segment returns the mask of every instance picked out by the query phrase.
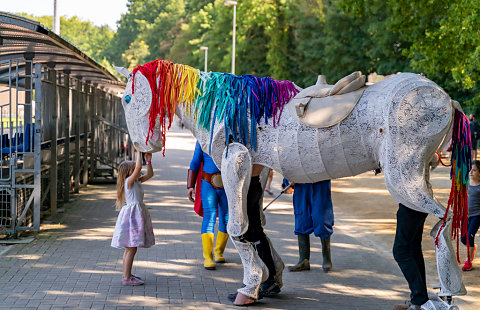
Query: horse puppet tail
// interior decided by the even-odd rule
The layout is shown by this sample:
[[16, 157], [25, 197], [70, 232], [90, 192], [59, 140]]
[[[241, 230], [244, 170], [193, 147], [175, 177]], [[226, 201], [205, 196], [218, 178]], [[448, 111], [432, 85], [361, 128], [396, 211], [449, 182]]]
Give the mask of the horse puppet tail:
[[[468, 197], [469, 173], [472, 164], [471, 157], [471, 147], [472, 149], [469, 121], [462, 111], [460, 107], [455, 107], [453, 127], [450, 149], [451, 149], [451, 170], [450, 174], [451, 184], [451, 190], [446, 211], [444, 215], [442, 227], [438, 231], [435, 241], [437, 247], [439, 235], [447, 220], [450, 208], [453, 214], [452, 223], [452, 236], [457, 242], [457, 260], [460, 264], [459, 251], [459, 236], [466, 236], [468, 228], [467, 219], [468, 221]], [[469, 252], [467, 250], [468, 259], [470, 262]], [[467, 237], [467, 246], [469, 246], [468, 241]]]

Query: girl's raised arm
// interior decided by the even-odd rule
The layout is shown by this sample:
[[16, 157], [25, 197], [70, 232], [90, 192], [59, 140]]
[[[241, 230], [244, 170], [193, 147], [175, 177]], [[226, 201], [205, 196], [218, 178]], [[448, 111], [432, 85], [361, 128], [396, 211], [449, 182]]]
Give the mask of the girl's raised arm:
[[128, 188], [130, 189], [132, 188], [135, 181], [135, 180], [139, 179], [141, 175], [142, 163], [142, 155], [140, 151], [137, 151], [137, 156], [136, 161], [135, 168], [131, 175], [128, 178]]
[[147, 173], [146, 175], [142, 175], [139, 179], [139, 181], [143, 183], [144, 182], [151, 178], [154, 174], [151, 162], [152, 156], [152, 154], [150, 153], [145, 153], [145, 159], [147, 167]]

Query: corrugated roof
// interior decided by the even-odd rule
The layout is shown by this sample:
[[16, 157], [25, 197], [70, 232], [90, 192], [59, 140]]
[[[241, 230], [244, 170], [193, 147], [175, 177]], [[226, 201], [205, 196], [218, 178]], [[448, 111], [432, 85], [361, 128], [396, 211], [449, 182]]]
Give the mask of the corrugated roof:
[[55, 65], [55, 70], [69, 72], [72, 77], [80, 79], [87, 82], [98, 84], [99, 87], [104, 87], [106, 91], [117, 92], [123, 92], [125, 84], [110, 73], [101, 65], [87, 55], [67, 40], [56, 34], [36, 21], [16, 15], [0, 11], [0, 84], [2, 78], [8, 70], [8, 63], [3, 60], [18, 59], [24, 59], [26, 53], [32, 53], [34, 58], [34, 63], [42, 63], [50, 66]]

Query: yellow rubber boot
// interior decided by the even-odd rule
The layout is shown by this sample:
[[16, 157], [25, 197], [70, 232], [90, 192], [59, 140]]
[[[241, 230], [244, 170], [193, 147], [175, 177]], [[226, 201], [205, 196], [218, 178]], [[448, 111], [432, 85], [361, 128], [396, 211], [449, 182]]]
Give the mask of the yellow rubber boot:
[[212, 233], [206, 233], [202, 234], [203, 253], [204, 261], [204, 265], [205, 269], [210, 270], [215, 270], [216, 268], [215, 262], [213, 260], [213, 253], [212, 255], [213, 246], [214, 234]]
[[228, 241], [229, 234], [223, 233], [225, 232], [218, 231], [217, 236], [216, 242], [216, 246], [214, 252], [215, 262], [218, 263], [225, 263], [226, 261], [223, 255], [226, 245]]

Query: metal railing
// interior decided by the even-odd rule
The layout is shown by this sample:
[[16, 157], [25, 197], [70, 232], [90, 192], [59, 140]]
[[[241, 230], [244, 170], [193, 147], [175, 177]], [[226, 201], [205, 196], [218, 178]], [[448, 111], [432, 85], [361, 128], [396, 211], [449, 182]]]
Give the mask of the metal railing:
[[20, 59], [0, 62], [0, 67], [8, 66], [8, 72], [0, 77], [0, 125], [2, 157], [0, 175], [0, 235], [16, 236], [21, 230], [39, 230], [41, 216], [55, 214], [59, 203], [68, 202], [72, 193], [78, 193], [80, 187], [98, 179], [115, 179], [117, 168], [121, 161], [131, 158], [131, 153], [128, 133], [126, 129], [120, 98], [86, 82], [71, 78], [67, 72], [59, 72], [30, 60]]
[[8, 87], [2, 93], [7, 94], [0, 103], [0, 123], [2, 159], [2, 167], [0, 173], [0, 234], [13, 234], [21, 230], [38, 230], [40, 223], [40, 163], [39, 159], [40, 149], [40, 113], [41, 104], [37, 104], [33, 112], [34, 102], [41, 103], [41, 90], [35, 88], [35, 100], [33, 100], [34, 92], [34, 84], [41, 84], [41, 64], [34, 65], [32, 61], [24, 60], [9, 60], [0, 64], [4, 66], [8, 64], [8, 75], [2, 78], [8, 81]]
[[101, 117], [97, 117], [95, 122], [96, 130], [98, 133], [95, 145], [95, 154], [100, 162], [117, 170], [119, 164], [123, 161], [128, 159], [128, 157], [131, 151], [129, 148], [130, 143], [128, 143], [128, 130], [105, 119]]

